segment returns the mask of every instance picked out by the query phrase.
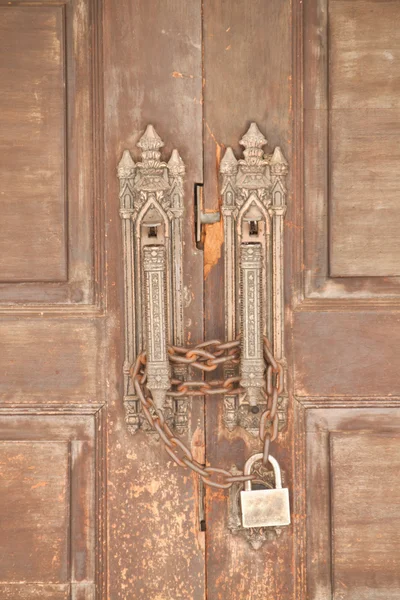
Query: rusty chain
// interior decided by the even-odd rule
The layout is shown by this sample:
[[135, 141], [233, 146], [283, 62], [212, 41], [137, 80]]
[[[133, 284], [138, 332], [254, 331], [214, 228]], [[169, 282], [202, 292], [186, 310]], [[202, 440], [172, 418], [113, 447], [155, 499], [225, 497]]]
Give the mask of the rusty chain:
[[[253, 475], [235, 475], [224, 469], [202, 465], [194, 459], [190, 450], [181, 440], [175, 436], [166, 422], [163, 412], [155, 405], [150, 391], [146, 386], [146, 353], [142, 352], [137, 358], [131, 371], [132, 380], [145, 417], [151, 428], [157, 432], [164, 445], [165, 449], [173, 461], [181, 467], [188, 467], [193, 471], [200, 475], [205, 485], [228, 490], [234, 482], [243, 482], [254, 479]], [[266, 466], [268, 460], [270, 444], [278, 436], [278, 399], [283, 390], [283, 367], [274, 359], [268, 339], [264, 336], [264, 357], [266, 365], [265, 386], [262, 393], [267, 403], [267, 407], [260, 417], [259, 436], [263, 445], [263, 462]], [[213, 371], [223, 363], [238, 364], [240, 357], [240, 340], [222, 343], [218, 340], [209, 340], [189, 349], [175, 346], [169, 346], [169, 358], [172, 363], [184, 365], [205, 372]], [[171, 379], [171, 388], [166, 394], [173, 397], [215, 395], [229, 395], [244, 394], [246, 390], [240, 387], [240, 376], [222, 380], [204, 381]], [[213, 475], [220, 478], [221, 482], [213, 480]]]

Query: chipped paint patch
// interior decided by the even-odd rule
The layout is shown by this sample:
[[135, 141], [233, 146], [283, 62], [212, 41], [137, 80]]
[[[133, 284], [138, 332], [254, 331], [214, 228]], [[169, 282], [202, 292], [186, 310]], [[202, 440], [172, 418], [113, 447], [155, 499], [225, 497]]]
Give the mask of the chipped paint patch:
[[180, 72], [177, 71], [173, 71], [172, 73], [172, 77], [177, 78], [181, 78], [181, 79], [185, 78], [194, 79], [194, 75], [190, 74], [184, 74]]
[[223, 223], [222, 221], [212, 224], [207, 224], [205, 227], [204, 256], [204, 279], [206, 279], [214, 266], [216, 265], [221, 257], [221, 250], [223, 242]]
[[43, 482], [38, 482], [38, 483], [32, 486], [31, 485], [31, 490], [33, 490], [39, 488], [44, 487], [48, 485], [48, 482], [47, 482], [41, 481]]
[[197, 426], [194, 432], [192, 438], [191, 448], [194, 459], [201, 464], [205, 464], [205, 451], [204, 430]]

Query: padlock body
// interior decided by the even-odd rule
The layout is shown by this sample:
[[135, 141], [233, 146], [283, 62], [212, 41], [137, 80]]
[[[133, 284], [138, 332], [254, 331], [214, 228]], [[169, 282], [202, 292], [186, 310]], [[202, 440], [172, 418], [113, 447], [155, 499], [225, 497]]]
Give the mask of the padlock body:
[[242, 524], [244, 528], [278, 526], [290, 525], [290, 515], [289, 492], [288, 488], [282, 488], [280, 489], [270, 489], [241, 491]]

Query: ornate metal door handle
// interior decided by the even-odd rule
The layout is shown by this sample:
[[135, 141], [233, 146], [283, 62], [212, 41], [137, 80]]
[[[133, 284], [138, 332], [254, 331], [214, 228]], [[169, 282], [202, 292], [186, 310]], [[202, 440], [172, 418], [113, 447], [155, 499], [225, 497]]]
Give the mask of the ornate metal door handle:
[[[124, 246], [125, 292], [125, 335], [124, 396], [128, 428], [132, 432], [147, 424], [140, 409], [131, 371], [135, 359], [143, 350], [147, 350], [147, 383], [157, 407], [166, 410], [170, 426], [181, 433], [186, 429], [188, 400], [195, 392], [182, 383], [187, 379], [189, 365], [195, 362], [204, 370], [216, 368], [218, 361], [209, 348], [188, 351], [188, 356], [169, 357], [168, 346], [183, 346], [182, 262], [183, 180], [185, 168], [177, 150], [173, 151], [168, 163], [162, 162], [160, 150], [164, 144], [150, 124], [137, 144], [142, 154], [142, 160], [135, 164], [128, 150], [124, 152], [118, 167], [120, 183], [120, 207]], [[283, 308], [283, 220], [286, 209], [286, 190], [284, 181], [289, 167], [278, 146], [272, 154], [264, 154], [263, 148], [267, 141], [253, 122], [240, 142], [244, 149], [244, 159], [237, 160], [231, 148], [227, 149], [221, 164], [222, 217], [224, 222], [225, 302], [225, 331], [227, 340], [241, 339], [240, 370], [238, 375], [233, 357], [223, 359], [225, 380], [241, 380], [241, 394], [231, 385], [224, 388], [224, 422], [229, 429], [240, 426], [257, 436], [261, 417], [267, 406], [264, 337], [274, 340], [270, 354], [280, 371], [279, 383], [280, 393], [277, 403], [278, 428], [284, 427], [286, 416], [286, 397], [284, 393]], [[171, 378], [181, 384], [174, 397], [171, 390]], [[196, 392], [210, 393], [210, 385], [203, 384]], [[208, 364], [200, 359], [208, 350]]]
[[[278, 146], [271, 154], [264, 154], [263, 147], [268, 143], [256, 124], [252, 123], [240, 142], [244, 149], [244, 158], [237, 160], [231, 148], [227, 148], [220, 165], [221, 177], [222, 211], [224, 223], [225, 299], [225, 333], [228, 340], [240, 335], [242, 340], [241, 368], [242, 384], [247, 390], [247, 395], [225, 398], [224, 420], [227, 427], [232, 430], [238, 425], [244, 427], [254, 435], [258, 435], [260, 409], [265, 410], [266, 400], [262, 393], [265, 369], [262, 358], [262, 340], [264, 336], [273, 341], [272, 353], [283, 372], [285, 368], [284, 344], [283, 220], [286, 212], [286, 192], [285, 180], [288, 170], [288, 164]], [[284, 391], [285, 384], [283, 376], [280, 385], [283, 389], [278, 402], [279, 430], [285, 426], [286, 418], [287, 397]]]
[[[120, 211], [124, 250], [125, 340], [124, 383], [124, 399], [127, 426], [130, 432], [134, 433], [147, 423], [140, 409], [131, 374], [131, 370], [136, 357], [146, 348], [148, 353], [148, 376], [159, 407], [167, 402], [169, 416], [178, 431], [186, 430], [187, 417], [186, 412], [187, 398], [181, 397], [175, 401], [164, 394], [170, 386], [170, 370], [166, 345], [173, 340], [176, 345], [183, 345], [182, 234], [184, 164], [177, 150], [173, 150], [168, 163], [161, 161], [160, 149], [164, 144], [152, 125], [148, 125], [137, 145], [141, 149], [142, 160], [135, 165], [129, 150], [125, 150], [118, 166], [118, 175], [120, 182]], [[171, 370], [176, 377], [183, 377], [187, 370], [184, 366], [178, 366]]]

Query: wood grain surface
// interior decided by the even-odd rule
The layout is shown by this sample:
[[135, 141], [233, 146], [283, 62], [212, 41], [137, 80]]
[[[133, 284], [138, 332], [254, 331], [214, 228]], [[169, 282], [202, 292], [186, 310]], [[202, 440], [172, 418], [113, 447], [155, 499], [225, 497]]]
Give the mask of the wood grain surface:
[[330, 276], [398, 276], [400, 247], [396, 224], [400, 214], [398, 201], [400, 189], [399, 162], [400, 120], [400, 75], [395, 63], [400, 55], [400, 43], [396, 23], [400, 17], [400, 5], [395, 2], [372, 2], [368, 0], [331, 0], [329, 4], [329, 48], [328, 67], [329, 95], [329, 132], [330, 214], [331, 218], [330, 237]]
[[65, 169], [65, 80], [63, 14], [61, 7], [4, 7], [0, 8], [0, 52], [3, 57], [7, 56], [9, 60], [3, 62], [0, 73], [3, 89], [0, 99], [0, 127], [2, 131], [0, 154], [2, 193], [1, 198], [2, 228], [3, 234], [0, 239], [0, 280], [4, 282], [13, 281], [63, 281], [67, 279]]
[[[123, 324], [123, 270], [116, 166], [125, 148], [130, 148], [135, 161], [140, 156], [136, 145], [148, 123], [152, 124], [165, 143], [162, 156], [168, 160], [173, 148], [177, 148], [185, 164], [184, 269], [185, 301], [184, 314], [187, 343], [203, 340], [203, 311], [202, 254], [195, 248], [193, 197], [194, 183], [202, 181], [202, 135], [201, 3], [167, 0], [152, 2], [126, 0], [116, 3], [112, 0], [104, 2], [104, 21], [105, 111], [107, 260], [109, 316], [111, 320], [107, 340], [109, 354], [108, 439], [108, 504], [109, 508], [108, 593], [113, 600], [140, 598], [186, 600], [203, 600], [205, 593], [205, 533], [200, 530], [198, 503], [199, 493], [197, 477], [179, 469], [169, 458], [155, 437], [142, 433], [133, 437], [127, 432], [122, 404]], [[187, 440], [200, 463], [204, 461], [204, 406], [201, 399], [193, 402]]]
[[23, 1], [14, 3], [0, 2], [1, 73], [0, 118], [1, 135], [0, 152], [0, 203], [2, 218], [2, 234], [0, 238], [0, 304], [13, 304], [15, 308], [27, 303], [34, 303], [41, 308], [61, 304], [89, 305], [98, 303], [100, 271], [95, 251], [100, 243], [99, 231], [100, 207], [99, 202], [100, 172], [94, 172], [99, 160], [103, 125], [99, 112], [101, 93], [99, 82], [100, 63], [98, 1], [94, 0], [73, 0], [64, 4], [53, 0], [44, 4]]
[[96, 443], [95, 439], [96, 419], [93, 411], [91, 416], [82, 416], [77, 410], [75, 414], [51, 414], [49, 409], [31, 409], [30, 413], [22, 414], [22, 409], [6, 408], [3, 404], [0, 416], [0, 505], [1, 509], [0, 530], [0, 597], [5, 599], [52, 598], [92, 599], [95, 589], [96, 539], [95, 532], [96, 514], [98, 507], [96, 500]]
[[[232, 0], [120, 0], [49, 0], [44, 4], [22, 0], [11, 4], [1, 0], [1, 107], [0, 360], [0, 600], [223, 600], [328, 600], [391, 600], [400, 596], [398, 536], [399, 498], [397, 481], [400, 402], [399, 373], [398, 180], [398, 2], [387, 0], [259, 0], [239, 3]], [[222, 224], [207, 226], [204, 252], [196, 247], [194, 236], [194, 184], [204, 182], [205, 210], [219, 210], [219, 161], [228, 144], [240, 158], [239, 140], [254, 119], [269, 141], [268, 152], [278, 144], [290, 163], [288, 209], [285, 219], [285, 349], [288, 367], [289, 425], [271, 449], [283, 468], [291, 499], [292, 525], [257, 551], [228, 531], [228, 494], [222, 490], [206, 490], [204, 517], [199, 479], [173, 463], [152, 434], [127, 432], [123, 403], [123, 260], [116, 167], [126, 147], [138, 161], [136, 143], [150, 122], [164, 141], [163, 161], [177, 148], [186, 166], [184, 233], [184, 315], [186, 344], [224, 335]], [[223, 400], [195, 398], [191, 403], [188, 434], [182, 437], [200, 463], [242, 468], [246, 457], [260, 449], [259, 440], [239, 429], [229, 432], [222, 423]]]
[[[242, 149], [239, 142], [253, 120], [268, 140], [266, 151], [271, 152], [275, 145], [280, 145], [285, 156], [290, 160], [292, 139], [290, 103], [291, 77], [290, 22], [291, 2], [257, 0], [248, 4], [218, 0], [204, 3], [204, 105], [205, 203], [208, 209], [217, 209], [219, 204], [219, 163], [227, 146], [232, 146], [237, 158], [241, 157]], [[227, 528], [228, 514], [228, 492], [206, 489], [207, 555], [207, 599], [216, 600], [229, 597], [233, 600], [253, 600], [266, 597], [281, 599], [293, 595], [293, 580], [288, 574], [288, 566], [293, 561], [291, 529], [286, 529], [277, 541], [267, 544], [257, 551], [252, 550], [242, 536], [233, 536]], [[234, 465], [242, 469], [246, 457], [259, 450], [259, 441], [239, 428], [230, 433], [223, 426], [223, 402], [208, 397], [206, 411], [206, 457], [209, 462], [229, 469]], [[224, 298], [223, 283], [224, 269], [221, 247], [223, 241], [221, 224], [207, 228], [204, 254], [205, 300], [205, 338], [224, 337]], [[290, 434], [282, 437], [280, 448], [274, 448], [275, 454], [289, 479], [291, 479]]]

